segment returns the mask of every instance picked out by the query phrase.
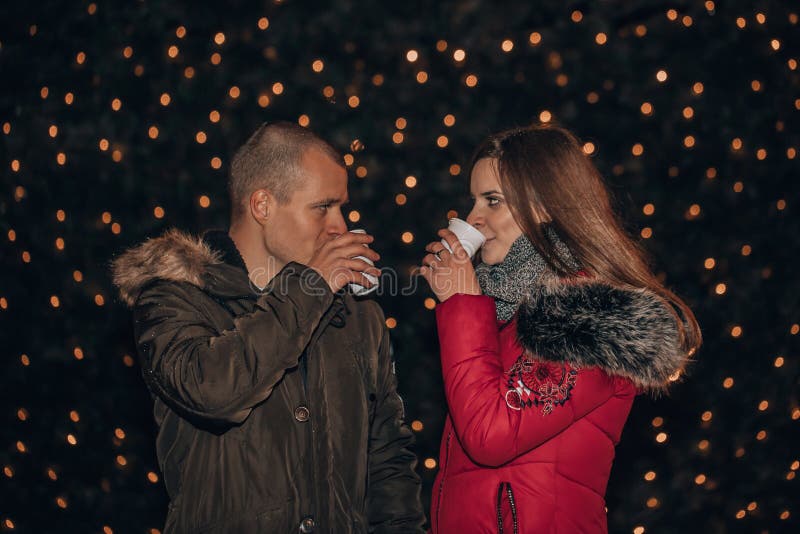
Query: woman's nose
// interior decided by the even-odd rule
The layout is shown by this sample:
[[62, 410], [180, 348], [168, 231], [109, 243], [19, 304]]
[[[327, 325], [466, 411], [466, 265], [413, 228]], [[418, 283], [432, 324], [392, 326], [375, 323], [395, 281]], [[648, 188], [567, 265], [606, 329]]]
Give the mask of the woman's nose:
[[483, 218], [478, 215], [474, 209], [467, 215], [466, 222], [474, 227], [479, 228], [483, 223]]

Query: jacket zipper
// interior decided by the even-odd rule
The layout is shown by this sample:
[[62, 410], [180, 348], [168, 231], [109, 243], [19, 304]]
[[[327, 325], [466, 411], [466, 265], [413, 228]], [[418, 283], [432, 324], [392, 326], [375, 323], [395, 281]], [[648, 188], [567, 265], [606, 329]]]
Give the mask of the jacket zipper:
[[518, 534], [518, 522], [516, 506], [515, 502], [512, 488], [510, 482], [507, 485], [507, 493], [512, 514], [513, 528], [513, 534]]
[[439, 527], [439, 520], [441, 503], [441, 499], [443, 491], [443, 487], [446, 476], [447, 467], [449, 462], [450, 443], [452, 435], [452, 429], [448, 434], [446, 441], [444, 465], [441, 466], [442, 470], [442, 476], [440, 482], [438, 494], [436, 514], [436, 533], [440, 532]]
[[[304, 371], [303, 376], [303, 385], [304, 395], [307, 406], [311, 406], [309, 397], [307, 377], [308, 369], [307, 359], [310, 357], [310, 353], [329, 324], [337, 303], [334, 301], [333, 305], [324, 315], [305, 350], [303, 352], [301, 364], [305, 369], [301, 368], [301, 372]], [[320, 501], [319, 497], [316, 470], [315, 445], [316, 441], [314, 437], [315, 431], [315, 427], [313, 417], [309, 417], [308, 421], [310, 429], [309, 449], [311, 461], [309, 465], [310, 479], [312, 482], [312, 487], [311, 492], [313, 496], [309, 508], [309, 514], [314, 520], [318, 522], [316, 511], [316, 507]]]
[[513, 530], [513, 534], [518, 534], [519, 528], [515, 501], [512, 488], [510, 482], [501, 482], [498, 489], [496, 507], [498, 526], [498, 530], [499, 534], [504, 534], [504, 523], [502, 513], [502, 504], [504, 496], [508, 498], [512, 516]]

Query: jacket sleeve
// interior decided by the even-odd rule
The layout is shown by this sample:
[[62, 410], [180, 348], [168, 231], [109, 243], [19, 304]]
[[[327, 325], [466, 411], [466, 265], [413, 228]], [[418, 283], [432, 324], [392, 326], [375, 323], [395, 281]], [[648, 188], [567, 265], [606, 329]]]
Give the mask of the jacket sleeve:
[[369, 531], [377, 533], [422, 533], [425, 518], [420, 498], [421, 485], [419, 476], [415, 473], [416, 455], [408, 449], [415, 443], [412, 431], [404, 422], [403, 401], [397, 392], [397, 382], [390, 356], [388, 332], [384, 325], [378, 360], [377, 387], [375, 414], [370, 429], [368, 507]]
[[267, 399], [275, 385], [289, 368], [295, 367], [316, 326], [333, 301], [333, 295], [325, 281], [316, 272], [297, 264], [289, 264], [273, 280], [273, 290], [259, 297], [254, 312], [234, 318], [234, 328], [221, 332], [216, 331], [202, 310], [201, 301], [209, 297], [193, 286], [183, 283], [159, 282], [144, 290], [134, 306], [135, 333], [145, 379], [151, 390], [167, 404], [192, 420], [223, 427], [243, 422], [255, 405]]
[[609, 399], [615, 391], [615, 381], [599, 369], [591, 368], [576, 370], [563, 363], [566, 373], [574, 372], [574, 386], [569, 392], [569, 397], [556, 404], [549, 413], [535, 406], [520, 407], [506, 401], [511, 389], [509, 371], [503, 368], [500, 357], [499, 336], [494, 302], [491, 297], [457, 294], [438, 306], [436, 313], [446, 398], [456, 433], [467, 454], [478, 464], [489, 466], [502, 465], [542, 444]]

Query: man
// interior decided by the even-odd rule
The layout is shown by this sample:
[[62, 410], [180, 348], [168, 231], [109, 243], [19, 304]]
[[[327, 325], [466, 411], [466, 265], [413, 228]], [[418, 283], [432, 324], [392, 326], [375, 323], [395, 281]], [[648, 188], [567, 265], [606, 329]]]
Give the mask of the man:
[[157, 454], [170, 500], [165, 532], [269, 533], [421, 532], [424, 521], [415, 457], [408, 449], [414, 437], [403, 421], [403, 403], [397, 393], [383, 313], [374, 301], [356, 301], [345, 289], [350, 282], [370, 286], [363, 273], [379, 276], [379, 271], [354, 256], [379, 260], [379, 255], [363, 245], [373, 242], [372, 236], [347, 232], [341, 209], [348, 199], [346, 171], [336, 150], [308, 130], [288, 123], [261, 126], [232, 159], [229, 188], [233, 210], [229, 232], [211, 231], [196, 239], [174, 229], [123, 254], [114, 262], [114, 277], [124, 301], [133, 308], [136, 341], [146, 382], [155, 399], [155, 415], [158, 425]]

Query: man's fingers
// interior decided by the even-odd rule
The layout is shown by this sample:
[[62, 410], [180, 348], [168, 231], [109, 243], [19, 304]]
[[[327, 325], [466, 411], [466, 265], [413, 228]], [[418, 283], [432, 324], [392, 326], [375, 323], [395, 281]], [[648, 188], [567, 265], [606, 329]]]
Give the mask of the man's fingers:
[[356, 284], [357, 283], [368, 288], [369, 288], [376, 285], [376, 282], [374, 282], [368, 278], [362, 273], [355, 273], [357, 276], [358, 280], [356, 280]]
[[374, 237], [368, 234], [347, 232], [332, 240], [328, 244], [333, 248], [337, 248], [349, 246], [353, 244], [368, 245], [374, 241]]
[[358, 256], [366, 257], [375, 262], [379, 261], [381, 257], [379, 253], [375, 250], [362, 247], [355, 245], [354, 248], [342, 249], [344, 253], [342, 257], [351, 258]]
[[380, 269], [370, 265], [362, 260], [355, 258], [351, 259], [345, 260], [340, 264], [341, 269], [356, 272], [363, 272], [378, 277], [381, 275]]
[[338, 247], [330, 252], [336, 256], [334, 257], [343, 258], [352, 258], [358, 256], [363, 256], [368, 258], [374, 262], [380, 261], [380, 254], [374, 250], [357, 243], [353, 243], [345, 247]]
[[331, 279], [333, 284], [337, 289], [341, 289], [348, 284], [353, 283], [361, 285], [368, 288], [377, 285], [377, 282], [373, 282], [364, 275], [369, 274], [376, 278], [380, 278], [380, 271], [371, 267], [362, 272], [356, 270], [343, 268], [335, 270], [331, 275]]
[[341, 250], [353, 247], [361, 247], [361, 249], [367, 249], [364, 245], [368, 245], [374, 241], [374, 237], [366, 234], [352, 233], [348, 232], [324, 243], [318, 250], [317, 255], [323, 256], [332, 253], [339, 256]]

